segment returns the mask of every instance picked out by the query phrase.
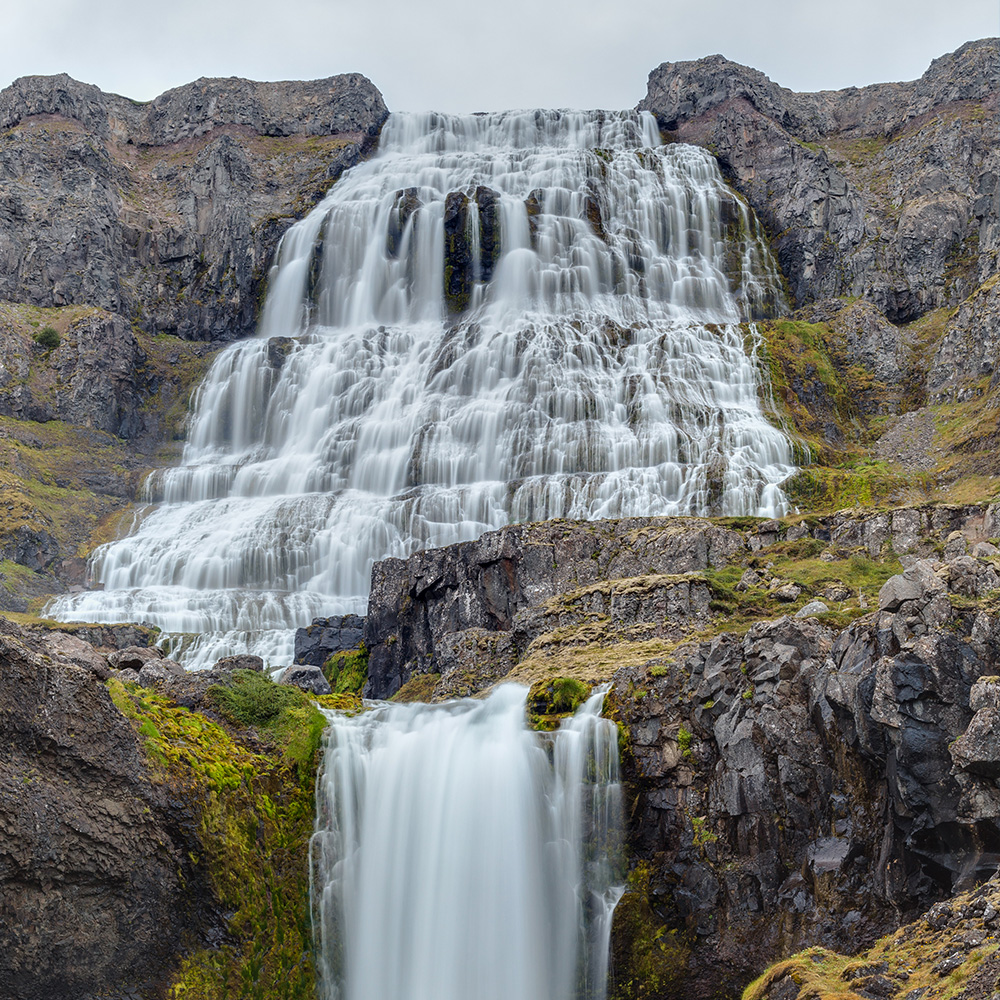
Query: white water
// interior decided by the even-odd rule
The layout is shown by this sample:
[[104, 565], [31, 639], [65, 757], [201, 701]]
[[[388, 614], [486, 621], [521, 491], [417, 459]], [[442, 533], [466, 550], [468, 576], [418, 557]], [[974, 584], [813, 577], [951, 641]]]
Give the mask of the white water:
[[[661, 146], [651, 115], [530, 111], [482, 116], [393, 115], [385, 129], [378, 156], [346, 173], [319, 207], [286, 234], [270, 282], [260, 335], [222, 351], [200, 389], [181, 467], [159, 473], [148, 485], [152, 506], [133, 535], [98, 549], [91, 570], [106, 589], [58, 599], [48, 613], [64, 619], [152, 621], [171, 633], [199, 634], [185, 661], [193, 668], [248, 647], [277, 663], [290, 662], [293, 630], [318, 615], [365, 610], [372, 562], [470, 538], [512, 521], [703, 513], [776, 515], [785, 509], [779, 483], [793, 470], [789, 442], [761, 415], [757, 372], [738, 322], [775, 307], [781, 298], [774, 265], [745, 206], [726, 188], [709, 153], [683, 145]], [[459, 236], [473, 257], [467, 312], [453, 315], [445, 297], [445, 217], [456, 193], [470, 197]], [[476, 201], [483, 188], [495, 193], [494, 229], [488, 204]], [[500, 243], [497, 260], [486, 254], [492, 231]]]
[[524, 725], [525, 688], [502, 686], [485, 702], [468, 700], [437, 706], [385, 706], [353, 719], [333, 719], [318, 784], [319, 816], [311, 846], [313, 918], [322, 1000], [602, 1000], [605, 994], [611, 917], [621, 892], [615, 861], [620, 858], [622, 828], [616, 727], [599, 716], [603, 695], [597, 694], [550, 739], [547, 749]]

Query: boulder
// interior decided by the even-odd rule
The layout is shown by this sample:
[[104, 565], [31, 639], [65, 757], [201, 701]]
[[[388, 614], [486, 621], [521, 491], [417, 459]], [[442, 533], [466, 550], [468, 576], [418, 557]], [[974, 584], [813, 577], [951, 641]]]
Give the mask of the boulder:
[[262, 657], [250, 654], [239, 654], [218, 659], [213, 666], [212, 671], [229, 672], [236, 670], [246, 670], [262, 672], [264, 666]]
[[174, 680], [185, 675], [185, 670], [178, 662], [168, 659], [148, 659], [142, 666], [138, 673], [138, 683], [144, 687], [154, 687], [164, 684], [168, 684]]
[[294, 686], [316, 695], [323, 695], [332, 693], [332, 688], [319, 667], [308, 665], [291, 665], [283, 672], [278, 683]]
[[795, 618], [805, 618], [823, 614], [829, 611], [828, 606], [823, 601], [817, 600], [809, 602], [796, 612]]
[[129, 646], [123, 649], [115, 650], [108, 655], [108, 661], [111, 667], [118, 670], [132, 669], [138, 672], [147, 662], [164, 658], [161, 650], [155, 647]]

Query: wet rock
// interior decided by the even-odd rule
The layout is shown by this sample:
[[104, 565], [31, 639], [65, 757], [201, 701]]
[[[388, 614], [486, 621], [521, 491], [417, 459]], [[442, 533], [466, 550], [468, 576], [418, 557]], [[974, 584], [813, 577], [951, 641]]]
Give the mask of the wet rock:
[[312, 625], [296, 630], [294, 649], [294, 663], [299, 664], [309, 664], [320, 667], [335, 653], [356, 649], [362, 644], [364, 634], [365, 620], [363, 616], [349, 614], [347, 615], [313, 619]]
[[316, 695], [332, 694], [332, 689], [319, 667], [307, 665], [294, 665], [285, 669], [280, 678], [279, 683], [297, 687]]
[[464, 312], [468, 307], [474, 282], [474, 268], [469, 221], [469, 198], [462, 192], [449, 192], [445, 199], [444, 214], [444, 296], [448, 309], [454, 313]]
[[223, 657], [216, 661], [212, 668], [213, 672], [222, 672], [226, 673], [236, 670], [248, 670], [258, 672], [263, 672], [263, 661], [261, 657], [250, 654], [238, 654], [233, 656]]

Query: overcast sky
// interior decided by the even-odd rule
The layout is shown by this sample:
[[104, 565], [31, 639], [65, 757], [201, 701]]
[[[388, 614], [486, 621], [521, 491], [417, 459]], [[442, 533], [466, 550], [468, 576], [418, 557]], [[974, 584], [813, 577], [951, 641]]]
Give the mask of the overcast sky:
[[1, 0], [0, 37], [4, 37], [1, 88], [20, 75], [63, 73], [141, 101], [201, 76], [242, 76], [260, 80], [313, 79], [353, 70], [366, 74], [381, 90], [390, 110], [438, 110], [462, 112], [522, 107], [631, 108], [644, 96], [648, 72], [660, 63], [717, 53], [760, 69], [777, 82], [796, 90], [826, 89], [919, 77], [932, 59], [971, 39], [1000, 34], [1000, 0], [602, 0], [289, 0], [46, 0], [43, 10], [29, 0]]

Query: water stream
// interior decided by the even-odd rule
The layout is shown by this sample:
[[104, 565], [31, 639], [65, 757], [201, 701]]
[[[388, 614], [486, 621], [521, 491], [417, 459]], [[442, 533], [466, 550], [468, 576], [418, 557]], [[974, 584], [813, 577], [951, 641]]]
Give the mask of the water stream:
[[383, 706], [353, 719], [333, 718], [319, 780], [319, 818], [311, 846], [314, 921], [322, 1000], [604, 1000], [612, 913], [620, 895], [622, 818], [616, 726], [599, 715], [604, 694], [596, 694], [556, 732], [543, 739], [525, 728], [525, 689], [508, 684], [483, 701], [464, 700], [437, 706]]
[[793, 469], [789, 442], [761, 413], [753, 319], [782, 309], [778, 274], [752, 214], [724, 183], [710, 154], [682, 144], [663, 145], [649, 114], [534, 111], [472, 116], [392, 115], [375, 158], [345, 173], [318, 208], [286, 233], [272, 274], [258, 337], [222, 350], [198, 393], [181, 465], [150, 478], [147, 506], [134, 533], [96, 551], [91, 569], [104, 588], [58, 599], [47, 613], [66, 620], [151, 621], [171, 633], [196, 636], [183, 654], [194, 669], [248, 648], [278, 664], [291, 661], [293, 630], [319, 615], [364, 611], [373, 561], [477, 537], [487, 530], [522, 520], [684, 514], [781, 514], [785, 503], [779, 484]]

